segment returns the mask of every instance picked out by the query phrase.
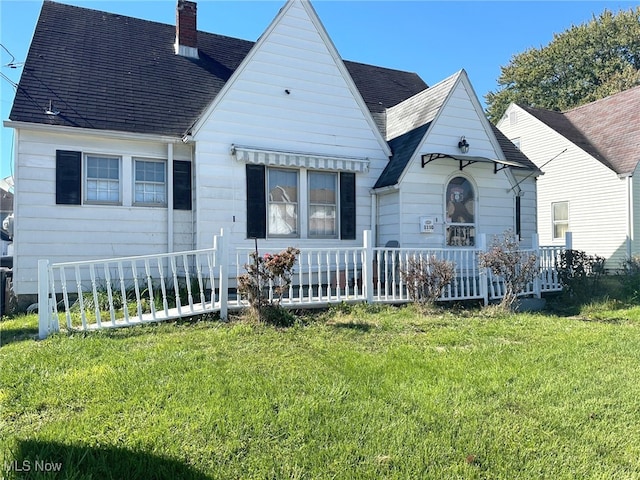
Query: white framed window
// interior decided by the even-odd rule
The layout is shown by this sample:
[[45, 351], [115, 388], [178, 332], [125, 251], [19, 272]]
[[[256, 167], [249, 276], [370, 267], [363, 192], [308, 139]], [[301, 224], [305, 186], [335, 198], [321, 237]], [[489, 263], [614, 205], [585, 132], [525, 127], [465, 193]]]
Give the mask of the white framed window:
[[338, 232], [338, 221], [337, 217], [338, 207], [338, 174], [334, 172], [314, 172], [310, 171], [308, 174], [308, 219], [309, 237], [337, 238]]
[[268, 167], [258, 164], [246, 164], [246, 188], [247, 238], [294, 237], [355, 240], [357, 236], [356, 227], [356, 172], [285, 169], [277, 167]]
[[299, 172], [295, 170], [279, 169], [269, 168], [267, 177], [268, 217], [267, 227], [269, 236], [288, 237], [297, 237], [299, 234], [299, 200], [298, 198]]
[[86, 172], [85, 179], [85, 200], [89, 203], [94, 203], [117, 204], [121, 203], [121, 161], [120, 157], [87, 154], [85, 157]]
[[551, 204], [553, 240], [563, 240], [567, 231], [569, 231], [569, 204], [566, 200], [562, 202], [555, 202]]
[[134, 204], [141, 205], [166, 206], [167, 200], [166, 162], [162, 161], [145, 159], [134, 159]]
[[471, 182], [465, 177], [458, 176], [451, 179], [447, 185], [446, 190], [446, 246], [475, 246], [475, 222], [475, 205], [476, 201], [474, 188]]

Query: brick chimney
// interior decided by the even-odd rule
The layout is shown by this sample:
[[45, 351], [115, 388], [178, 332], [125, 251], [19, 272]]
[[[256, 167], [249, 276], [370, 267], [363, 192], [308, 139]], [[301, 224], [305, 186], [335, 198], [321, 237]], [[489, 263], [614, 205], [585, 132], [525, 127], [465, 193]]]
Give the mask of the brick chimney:
[[176, 19], [176, 35], [175, 52], [180, 55], [192, 58], [198, 58], [197, 33], [197, 3], [184, 0], [178, 0], [177, 4]]

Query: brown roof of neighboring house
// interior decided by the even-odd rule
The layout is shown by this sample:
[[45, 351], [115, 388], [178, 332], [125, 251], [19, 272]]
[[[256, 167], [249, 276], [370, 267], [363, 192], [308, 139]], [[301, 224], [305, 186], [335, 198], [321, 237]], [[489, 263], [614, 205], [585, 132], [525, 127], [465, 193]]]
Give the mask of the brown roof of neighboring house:
[[562, 135], [618, 174], [630, 174], [634, 171], [640, 161], [640, 85], [630, 89], [573, 109], [565, 112], [558, 112], [519, 105], [523, 109]]

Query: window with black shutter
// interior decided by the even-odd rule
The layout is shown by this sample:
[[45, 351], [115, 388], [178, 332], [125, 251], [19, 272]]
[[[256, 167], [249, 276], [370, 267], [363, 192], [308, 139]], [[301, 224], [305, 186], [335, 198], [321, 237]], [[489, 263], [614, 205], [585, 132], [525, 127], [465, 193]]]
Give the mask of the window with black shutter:
[[77, 151], [72, 151], [56, 150], [56, 204], [77, 205], [81, 205], [82, 169], [82, 153]]
[[[288, 215], [297, 215], [297, 203], [291, 204], [293, 193], [281, 186], [267, 195], [267, 169], [265, 165], [246, 164], [247, 211], [247, 238], [267, 238], [267, 223], [270, 222], [269, 227], [270, 236], [284, 236], [284, 232], [276, 231], [278, 226], [290, 226], [285, 215], [281, 211], [286, 211]], [[335, 231], [335, 203], [335, 186], [331, 186], [331, 177], [334, 173], [327, 174], [315, 172], [307, 172], [307, 186], [309, 190], [306, 210], [309, 238], [337, 238]], [[354, 172], [340, 172], [338, 185], [340, 231], [339, 238], [343, 240], [356, 240], [356, 176]], [[278, 203], [277, 192], [288, 198], [283, 210]], [[273, 172], [287, 171], [280, 169], [270, 169], [269, 175]], [[298, 174], [298, 170], [290, 170], [294, 174]], [[269, 207], [269, 220], [266, 216]], [[291, 226], [298, 222], [292, 220]], [[267, 205], [267, 196], [271, 202]]]
[[187, 161], [173, 161], [173, 208], [176, 210], [192, 210], [192, 173], [191, 162]]
[[247, 210], [246, 220], [247, 222], [247, 238], [266, 238], [266, 196], [265, 173], [265, 166], [261, 165], [247, 164], [246, 169]]

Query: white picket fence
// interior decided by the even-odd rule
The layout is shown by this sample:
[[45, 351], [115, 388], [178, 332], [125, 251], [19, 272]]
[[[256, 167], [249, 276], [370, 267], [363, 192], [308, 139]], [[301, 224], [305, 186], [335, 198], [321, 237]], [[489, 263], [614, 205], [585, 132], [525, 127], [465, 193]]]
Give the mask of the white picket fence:
[[[245, 266], [251, 262], [251, 254], [256, 249], [237, 249], [230, 259], [225, 237], [222, 231], [214, 240], [213, 248], [164, 254], [51, 264], [47, 259], [39, 262], [39, 320], [40, 339], [58, 331], [61, 320], [69, 331], [78, 330], [83, 331], [134, 325], [212, 313], [226, 320], [228, 311], [245, 308], [249, 304], [235, 293], [235, 280], [246, 271]], [[435, 258], [451, 262], [455, 268], [455, 277], [440, 296], [441, 301], [483, 300], [485, 304], [504, 295], [504, 283], [489, 271], [478, 266], [478, 251], [484, 251], [485, 239], [482, 235], [476, 248], [428, 249], [373, 247], [370, 232], [365, 230], [361, 247], [310, 249], [302, 249], [296, 263], [293, 280], [281, 302], [282, 307], [299, 308], [361, 302], [404, 303], [410, 301], [407, 285], [401, 273], [410, 260]], [[538, 258], [538, 277], [520, 294], [540, 297], [541, 293], [561, 290], [555, 263], [564, 247], [538, 247], [531, 250]], [[269, 285], [263, 293], [271, 299], [276, 295], [274, 285]]]

